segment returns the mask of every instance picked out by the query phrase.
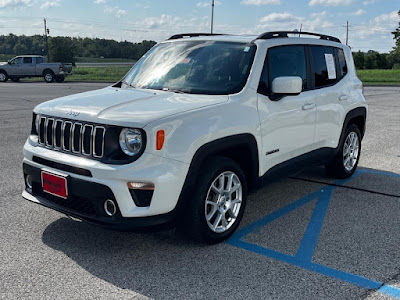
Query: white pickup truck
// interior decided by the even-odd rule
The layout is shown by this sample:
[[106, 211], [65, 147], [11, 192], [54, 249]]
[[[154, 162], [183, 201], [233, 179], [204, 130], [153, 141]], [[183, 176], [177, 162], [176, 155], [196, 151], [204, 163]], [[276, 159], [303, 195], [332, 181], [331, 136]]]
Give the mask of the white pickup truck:
[[43, 77], [46, 83], [50, 83], [54, 81], [59, 82], [63, 82], [66, 75], [72, 74], [72, 63], [46, 63], [44, 56], [25, 55], [27, 56], [19, 56], [15, 57], [7, 62], [0, 63], [0, 82], [5, 82], [9, 79], [15, 82], [19, 82], [20, 78], [29, 77]]

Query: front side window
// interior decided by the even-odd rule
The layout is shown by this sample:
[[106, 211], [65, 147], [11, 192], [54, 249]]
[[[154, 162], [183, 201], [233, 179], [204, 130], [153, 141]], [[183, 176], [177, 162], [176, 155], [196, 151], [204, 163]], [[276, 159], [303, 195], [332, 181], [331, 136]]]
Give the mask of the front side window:
[[13, 59], [9, 62], [12, 64], [22, 64], [23, 62], [23, 58], [21, 57], [17, 57]]
[[26, 64], [32, 64], [32, 57], [24, 57], [23, 59], [23, 63]]
[[256, 46], [251, 44], [227, 42], [205, 41], [183, 41], [179, 42], [169, 42], [157, 45], [146, 54], [128, 73], [124, 79], [125, 83], [135, 88], [163, 90], [168, 91], [199, 94], [230, 94], [239, 92], [244, 86], [247, 81], [254, 57]]
[[42, 57], [37, 57], [36, 60], [36, 64], [40, 64], [44, 63], [44, 58]]
[[336, 68], [335, 61], [336, 61], [334, 49], [332, 47], [322, 46], [316, 46], [312, 45], [314, 46], [310, 46], [311, 55], [311, 59], [313, 67], [313, 75], [315, 82], [315, 88], [321, 88], [319, 87], [329, 86], [336, 83], [337, 79]]

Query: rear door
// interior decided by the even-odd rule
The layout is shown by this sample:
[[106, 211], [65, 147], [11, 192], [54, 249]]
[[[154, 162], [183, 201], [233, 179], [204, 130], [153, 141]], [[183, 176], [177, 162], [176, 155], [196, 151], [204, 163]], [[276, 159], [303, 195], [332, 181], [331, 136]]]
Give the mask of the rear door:
[[[310, 85], [308, 73], [309, 66], [307, 62], [307, 48], [303, 45], [289, 45], [269, 48], [260, 81], [258, 92], [258, 106], [261, 128], [263, 155], [263, 171], [265, 172], [273, 166], [305, 153], [309, 152], [313, 144], [316, 119], [316, 112], [315, 95], [314, 91], [310, 90]], [[300, 76], [303, 80], [303, 90], [301, 94], [294, 96], [286, 96], [278, 100], [274, 100], [271, 96], [271, 84], [273, 79], [281, 76]]]
[[312, 79], [316, 94], [317, 116], [317, 120], [315, 138], [316, 148], [322, 148], [326, 147], [333, 148], [337, 147], [347, 106], [349, 105], [350, 97], [346, 80], [342, 80], [347, 76], [347, 67], [345, 57], [342, 49], [330, 46], [310, 45], [310, 60], [312, 67]]

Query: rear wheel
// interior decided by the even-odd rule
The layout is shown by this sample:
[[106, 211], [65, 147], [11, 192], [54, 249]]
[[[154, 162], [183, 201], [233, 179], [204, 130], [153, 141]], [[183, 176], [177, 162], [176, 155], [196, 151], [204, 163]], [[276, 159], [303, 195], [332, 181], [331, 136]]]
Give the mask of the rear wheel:
[[48, 83], [52, 83], [54, 80], [54, 73], [52, 71], [48, 70], [46, 71], [45, 71], [43, 75], [44, 79], [45, 82]]
[[238, 226], [242, 218], [246, 204], [247, 186], [245, 177], [240, 167], [237, 163], [230, 159], [222, 157], [210, 159], [202, 168], [196, 181], [196, 186], [190, 200], [189, 209], [187, 212], [185, 226], [188, 234], [197, 241], [211, 244], [221, 242], [231, 236]]
[[359, 129], [356, 125], [352, 124], [348, 126], [345, 132], [345, 137], [341, 143], [337, 154], [334, 159], [326, 164], [326, 168], [329, 175], [336, 178], [347, 178], [353, 175], [357, 167], [359, 161], [361, 150], [361, 134]]
[[8, 76], [6, 72], [4, 71], [0, 71], [0, 82], [7, 82], [8, 78]]

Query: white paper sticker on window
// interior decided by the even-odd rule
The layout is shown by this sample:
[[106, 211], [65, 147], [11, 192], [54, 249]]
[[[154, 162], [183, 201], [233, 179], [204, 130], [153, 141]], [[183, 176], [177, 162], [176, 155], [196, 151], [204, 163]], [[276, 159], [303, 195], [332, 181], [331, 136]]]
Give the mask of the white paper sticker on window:
[[336, 79], [336, 72], [334, 59], [332, 54], [325, 54], [325, 59], [327, 67], [328, 75], [328, 79]]

